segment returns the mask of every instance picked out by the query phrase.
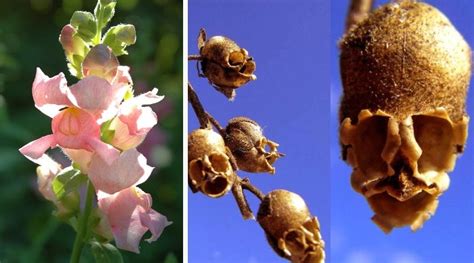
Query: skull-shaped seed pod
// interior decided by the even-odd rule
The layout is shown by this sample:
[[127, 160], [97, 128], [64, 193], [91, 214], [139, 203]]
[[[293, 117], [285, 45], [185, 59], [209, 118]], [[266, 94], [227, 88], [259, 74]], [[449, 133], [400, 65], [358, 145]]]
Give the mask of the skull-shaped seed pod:
[[200, 51], [201, 61], [201, 68], [203, 74], [217, 90], [224, 94], [227, 98], [232, 99], [235, 97], [235, 89], [243, 85], [252, 80], [256, 80], [256, 76], [253, 74], [256, 68], [256, 64], [249, 55], [247, 50], [238, 46], [233, 40], [223, 36], [214, 36], [206, 40], [205, 30], [201, 29], [198, 39], [198, 47]]
[[274, 174], [276, 169], [272, 166], [275, 161], [283, 155], [277, 151], [278, 144], [270, 140], [263, 136], [262, 128], [258, 124], [257, 122], [245, 117], [237, 117], [230, 120], [225, 130], [226, 130], [225, 143], [232, 153], [236, 160], [239, 168], [241, 170], [254, 173], [262, 173], [266, 172]]
[[435, 212], [439, 197], [449, 186], [448, 172], [454, 169], [457, 154], [461, 153], [467, 138], [468, 117], [465, 112], [465, 102], [471, 71], [471, 50], [465, 40], [442, 13], [430, 5], [413, 1], [399, 1], [385, 5], [375, 11], [348, 32], [341, 41], [340, 66], [344, 92], [340, 108], [341, 129], [340, 138], [343, 149], [343, 157], [353, 168], [351, 182], [354, 189], [365, 196], [375, 213], [373, 220], [387, 233], [394, 227], [409, 226], [415, 231]]
[[290, 260], [295, 263], [315, 263], [324, 262], [325, 255], [324, 250], [324, 242], [321, 237], [319, 223], [316, 217], [312, 216], [304, 200], [297, 194], [284, 190], [279, 189], [271, 192], [265, 196], [259, 208], [257, 216], [257, 220], [265, 232], [268, 241], [277, 254]]
[[211, 130], [205, 129], [197, 129], [190, 133], [188, 137], [188, 177], [189, 185], [193, 192], [200, 191], [210, 197], [219, 197], [227, 193], [230, 189], [235, 179], [235, 174], [230, 163], [227, 153], [228, 150], [221, 135]]

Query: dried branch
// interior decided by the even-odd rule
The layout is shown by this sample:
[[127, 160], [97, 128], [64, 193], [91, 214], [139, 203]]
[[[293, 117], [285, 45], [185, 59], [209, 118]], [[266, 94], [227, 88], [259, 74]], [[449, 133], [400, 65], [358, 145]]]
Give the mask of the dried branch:
[[372, 9], [373, 5], [373, 0], [352, 0], [349, 9], [346, 20], [346, 33], [355, 25], [365, 19], [368, 14]]
[[242, 179], [238, 176], [236, 174], [236, 179], [232, 187], [232, 193], [236, 201], [240, 211], [242, 215], [245, 220], [250, 219], [255, 219], [255, 217], [249, 206], [248, 202], [244, 194], [242, 184], [241, 185]]
[[200, 128], [207, 129], [211, 129], [211, 124], [209, 120], [208, 116], [203, 107], [198, 97], [191, 84], [189, 82], [188, 84], [188, 100], [191, 104], [200, 124]]
[[250, 182], [249, 178], [244, 178], [241, 182], [242, 188], [247, 190], [254, 194], [254, 195], [262, 201], [263, 200], [265, 196], [260, 190], [250, 183]]
[[221, 136], [225, 138], [226, 134], [225, 130], [220, 124], [213, 116], [206, 112], [207, 117], [211, 123], [218, 131], [221, 135]]

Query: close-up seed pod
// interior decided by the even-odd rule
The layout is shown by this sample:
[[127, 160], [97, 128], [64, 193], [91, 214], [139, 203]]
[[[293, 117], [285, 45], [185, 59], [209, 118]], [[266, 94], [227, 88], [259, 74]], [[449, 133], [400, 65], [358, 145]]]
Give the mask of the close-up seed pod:
[[253, 74], [256, 68], [256, 64], [252, 57], [250, 57], [247, 50], [238, 46], [233, 40], [223, 36], [214, 36], [206, 40], [206, 34], [203, 28], [201, 30], [198, 39], [198, 46], [200, 53], [201, 60], [200, 62], [202, 73], [217, 90], [224, 94], [227, 98], [232, 99], [235, 97], [235, 90], [250, 81], [256, 79], [256, 76]]
[[228, 150], [221, 135], [211, 130], [205, 129], [197, 129], [190, 133], [188, 137], [188, 177], [189, 185], [193, 192], [201, 192], [210, 197], [219, 197], [227, 193], [230, 189], [235, 179], [235, 174], [230, 163], [227, 153]]
[[436, 211], [439, 196], [448, 189], [450, 180], [447, 173], [454, 169], [457, 155], [463, 152], [467, 137], [468, 117], [465, 110], [467, 91], [471, 73], [471, 49], [462, 36], [441, 12], [428, 4], [410, 0], [404, 0], [387, 4], [374, 11], [364, 20], [352, 27], [340, 42], [340, 66], [344, 92], [340, 107], [340, 139], [343, 149], [343, 157], [353, 168], [351, 182], [354, 189], [365, 196], [375, 213], [373, 220], [384, 232], [389, 232], [395, 227], [409, 226], [416, 231]]
[[325, 257], [324, 248], [324, 242], [321, 237], [319, 223], [316, 217], [312, 216], [304, 200], [297, 194], [284, 190], [279, 189], [271, 192], [265, 196], [258, 210], [257, 220], [265, 232], [268, 241], [277, 254], [296, 263], [313, 263], [324, 262]]
[[237, 117], [230, 120], [225, 130], [226, 130], [225, 142], [227, 147], [229, 148], [236, 160], [239, 168], [241, 170], [254, 173], [267, 173], [274, 174], [276, 169], [271, 165], [279, 158], [283, 156], [283, 154], [277, 151], [278, 144], [264, 137], [262, 129], [257, 122], [245, 117]]

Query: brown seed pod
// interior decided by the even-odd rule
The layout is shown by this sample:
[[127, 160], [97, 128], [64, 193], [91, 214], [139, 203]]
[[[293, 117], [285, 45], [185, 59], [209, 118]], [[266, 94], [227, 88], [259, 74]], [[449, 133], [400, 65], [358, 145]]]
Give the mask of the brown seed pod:
[[248, 55], [248, 51], [240, 47], [232, 40], [223, 36], [214, 36], [207, 40], [205, 32], [202, 28], [198, 40], [198, 46], [200, 51], [201, 61], [201, 67], [204, 75], [210, 82], [214, 86], [227, 97], [231, 99], [235, 96], [235, 89], [245, 84], [251, 80], [255, 80], [256, 76], [253, 74], [256, 68], [256, 65], [252, 58]]
[[[275, 169], [272, 165], [275, 161], [283, 155], [277, 151], [278, 144], [269, 140], [263, 136], [262, 129], [257, 122], [245, 117], [237, 117], [230, 120], [226, 128], [225, 142], [236, 159], [239, 169], [247, 172], [260, 173], [267, 172], [273, 174], [275, 173]], [[264, 148], [269, 147], [269, 152]]]
[[225, 144], [223, 138], [217, 133], [211, 130], [205, 129], [197, 129], [189, 134], [188, 139], [188, 179], [190, 188], [195, 192], [200, 191], [211, 197], [219, 197], [227, 193], [230, 189], [235, 179], [235, 175], [230, 163]]
[[297, 194], [284, 190], [275, 190], [266, 195], [261, 204], [258, 211], [257, 220], [265, 232], [268, 241], [277, 254], [288, 259], [296, 263], [310, 263], [324, 262], [325, 255], [324, 250], [324, 242], [321, 237], [319, 223], [316, 217], [312, 216], [303, 199]]
[[469, 46], [444, 15], [429, 5], [412, 1], [399, 1], [383, 6], [350, 30], [341, 42], [341, 73], [344, 89], [340, 112], [341, 121], [340, 138], [343, 149], [343, 158], [354, 168], [351, 178], [352, 188], [365, 196], [375, 213], [373, 220], [387, 233], [393, 228], [408, 225], [415, 231], [436, 211], [439, 196], [449, 187], [448, 172], [454, 169], [457, 154], [462, 151], [467, 138], [468, 118], [465, 114], [465, 102], [471, 67]]
[[444, 107], [453, 121], [461, 120], [465, 113], [465, 100], [471, 72], [471, 50], [467, 43], [446, 17], [437, 9], [427, 4], [409, 0], [386, 4], [375, 11], [346, 34], [340, 43], [341, 52], [340, 57], [341, 76], [344, 88], [344, 94], [341, 104], [340, 116], [342, 120], [348, 116], [355, 123], [359, 112], [364, 109], [368, 109], [373, 112], [382, 110], [401, 120], [411, 115], [429, 112], [438, 107]]

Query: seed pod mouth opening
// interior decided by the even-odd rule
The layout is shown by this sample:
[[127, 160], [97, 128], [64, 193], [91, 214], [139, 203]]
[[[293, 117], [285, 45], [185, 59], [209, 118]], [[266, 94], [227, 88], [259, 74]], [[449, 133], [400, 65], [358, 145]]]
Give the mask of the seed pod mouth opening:
[[390, 233], [393, 228], [409, 225], [412, 231], [415, 231], [422, 227], [423, 223], [431, 217], [436, 211], [438, 204], [438, 194], [434, 195], [423, 191], [408, 200], [404, 201], [400, 201], [386, 193], [377, 194], [369, 198], [368, 201], [375, 214], [371, 219], [386, 233]]
[[239, 51], [235, 51], [230, 53], [228, 61], [231, 66], [241, 66], [245, 63], [246, 59], [246, 56], [243, 52]]
[[253, 75], [253, 71], [254, 72], [256, 68], [256, 64], [254, 61], [250, 60], [249, 60], [240, 68], [239, 73], [243, 74], [243, 75], [251, 78], [251, 80], [255, 80], [257, 76]]
[[204, 193], [210, 197], [214, 197], [213, 198], [222, 196], [229, 191], [230, 188], [232, 184], [229, 181], [227, 177], [221, 176], [217, 176], [210, 180], [209, 180], [205, 182], [202, 190], [203, 192]]
[[429, 112], [409, 116], [402, 121], [387, 113], [380, 110], [373, 113], [366, 109], [361, 111], [358, 116], [358, 122], [354, 124], [347, 117], [341, 125], [340, 138], [343, 146], [345, 159], [353, 168], [351, 179], [353, 189], [365, 196], [375, 213], [373, 220], [384, 231], [388, 233], [395, 227], [401, 227], [409, 225], [413, 231], [418, 230], [427, 219], [435, 212], [438, 202], [438, 197], [449, 188], [450, 180], [447, 172], [451, 171], [454, 167], [457, 155], [466, 143], [468, 118], [453, 122], [444, 108], [438, 108]]

